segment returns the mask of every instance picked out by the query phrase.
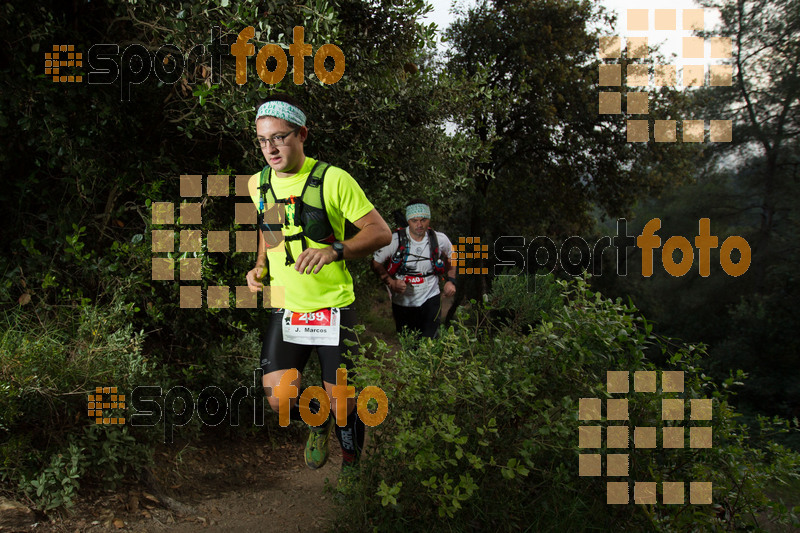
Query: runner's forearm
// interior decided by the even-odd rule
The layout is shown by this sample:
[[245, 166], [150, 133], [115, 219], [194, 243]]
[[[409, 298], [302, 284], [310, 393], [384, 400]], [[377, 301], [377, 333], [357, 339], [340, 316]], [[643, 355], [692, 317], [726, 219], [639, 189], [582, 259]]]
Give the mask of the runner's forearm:
[[267, 261], [266, 257], [265, 240], [262, 233], [262, 231], [259, 227], [258, 232], [258, 248], [256, 262], [255, 267], [266, 268]]
[[381, 247], [385, 246], [391, 242], [391, 233], [388, 227], [382, 228], [378, 225], [367, 225], [352, 238], [342, 242], [345, 248], [345, 259], [360, 259], [368, 256]]
[[373, 260], [372, 263], [372, 268], [373, 270], [384, 284], [388, 285], [392, 279], [390, 275], [386, 269], [382, 264], [377, 262]]

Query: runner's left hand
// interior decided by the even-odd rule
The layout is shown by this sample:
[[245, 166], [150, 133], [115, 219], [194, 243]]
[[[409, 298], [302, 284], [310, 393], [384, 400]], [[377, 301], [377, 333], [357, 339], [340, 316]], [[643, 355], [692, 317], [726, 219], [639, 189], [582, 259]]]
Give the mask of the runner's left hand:
[[323, 266], [335, 261], [337, 255], [335, 250], [330, 246], [325, 248], [308, 248], [297, 257], [295, 264], [295, 270], [301, 273], [314, 274], [319, 273]]
[[448, 297], [453, 296], [456, 292], [456, 287], [454, 283], [450, 281], [447, 281], [444, 286], [444, 296]]

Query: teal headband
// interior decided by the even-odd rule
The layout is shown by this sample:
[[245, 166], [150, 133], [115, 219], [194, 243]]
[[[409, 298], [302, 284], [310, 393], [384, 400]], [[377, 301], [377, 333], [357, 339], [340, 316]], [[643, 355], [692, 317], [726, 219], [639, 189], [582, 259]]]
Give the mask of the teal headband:
[[406, 207], [406, 220], [410, 220], [412, 218], [426, 218], [430, 219], [430, 214], [431, 214], [429, 206], [425, 204], [420, 203], [416, 204], [413, 204]]
[[298, 108], [284, 101], [273, 100], [263, 104], [258, 108], [256, 120], [263, 116], [268, 116], [286, 120], [286, 121], [299, 126], [306, 126], [306, 115]]

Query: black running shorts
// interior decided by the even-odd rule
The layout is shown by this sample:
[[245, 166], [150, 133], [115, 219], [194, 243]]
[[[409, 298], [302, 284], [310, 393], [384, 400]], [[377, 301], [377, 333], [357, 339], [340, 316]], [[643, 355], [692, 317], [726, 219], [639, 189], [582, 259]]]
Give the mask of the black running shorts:
[[352, 329], [357, 323], [356, 313], [354, 307], [341, 307], [340, 322], [342, 328], [340, 332], [340, 341], [338, 346], [316, 346], [295, 344], [283, 341], [282, 324], [284, 309], [273, 310], [264, 338], [260, 363], [265, 375], [271, 372], [295, 368], [302, 373], [313, 349], [317, 350], [323, 381], [336, 384], [336, 371], [343, 363], [349, 371], [353, 366], [352, 361], [347, 357], [349, 350], [358, 351], [358, 345], [346, 346], [343, 340], [347, 339], [356, 342], [357, 338]]
[[413, 331], [420, 332], [422, 337], [435, 338], [438, 334], [440, 323], [441, 294], [437, 294], [427, 300], [420, 307], [405, 307], [392, 303], [392, 310], [398, 335], [405, 327]]

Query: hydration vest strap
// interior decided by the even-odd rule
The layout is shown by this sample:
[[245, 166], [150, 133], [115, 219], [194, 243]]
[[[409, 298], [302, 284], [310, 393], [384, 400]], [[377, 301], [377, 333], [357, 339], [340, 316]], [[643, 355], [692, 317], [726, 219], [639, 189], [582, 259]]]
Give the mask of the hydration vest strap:
[[[302, 207], [305, 203], [306, 194], [309, 187], [317, 188], [321, 207], [327, 214], [322, 187], [324, 183], [324, 177], [330, 165], [321, 161], [317, 161], [314, 165], [305, 183], [299, 198], [301, 202], [297, 202], [296, 213], [298, 208], [302, 211]], [[297, 220], [300, 220], [298, 213], [298, 216]]]
[[[438, 239], [434, 230], [429, 227], [428, 231], [430, 251], [431, 251], [431, 262], [433, 270], [429, 275], [436, 275], [443, 278], [447, 271], [448, 262], [445, 257], [443, 259], [439, 246]], [[437, 267], [437, 263], [441, 262], [441, 266]]]
[[292, 253], [291, 254], [291, 249], [287, 242], [298, 240], [300, 240], [302, 244], [302, 251], [306, 251], [307, 247], [306, 241], [302, 232], [289, 236], [284, 237], [284, 246], [286, 257], [285, 263], [287, 266], [295, 263], [295, 260]]
[[403, 241], [403, 246], [404, 250], [402, 262], [400, 269], [400, 274], [405, 275], [407, 272], [407, 263], [410, 251], [409, 239], [405, 229], [401, 229], [399, 236]]
[[[262, 170], [259, 177], [259, 188], [261, 191], [264, 202], [264, 208], [266, 208], [266, 204], [271, 203], [282, 203], [277, 200], [271, 185], [271, 168], [267, 165]], [[267, 193], [271, 196], [271, 199], [268, 198]], [[265, 178], [265, 171], [266, 173], [266, 181]]]
[[[286, 199], [277, 199], [271, 184], [271, 176], [272, 170], [268, 165], [263, 168], [259, 178], [263, 204], [273, 203], [294, 204], [295, 206], [293, 221], [294, 225], [302, 228], [302, 214], [305, 203], [303, 199], [309, 186], [317, 189], [322, 210], [327, 214], [323, 192], [324, 177], [330, 165], [318, 160], [314, 165], [305, 183], [300, 196], [291, 196]], [[286, 265], [290, 265], [296, 262], [287, 243], [296, 240], [300, 240], [302, 244], [302, 250], [306, 251], [307, 247], [304, 231], [291, 236], [284, 237], [284, 246], [286, 254]], [[263, 225], [263, 211], [260, 215], [259, 223], [271, 231], [280, 230], [280, 225]], [[288, 216], [284, 216], [283, 227], [289, 227]]]
[[304, 187], [301, 193], [301, 197], [305, 197], [306, 192], [309, 186], [316, 187], [320, 187], [322, 183], [322, 179], [327, 170], [329, 165], [318, 160], [313, 167], [304, 185]]
[[434, 230], [430, 228], [427, 231], [429, 239], [429, 247], [431, 254], [431, 258], [432, 264], [435, 264], [435, 259], [439, 258], [439, 248], [438, 239]]
[[[293, 218], [293, 222], [296, 227], [299, 219], [302, 202], [298, 202], [298, 197], [292, 195], [288, 198], [280, 201], [286, 205], [293, 205], [295, 206]], [[284, 226], [289, 228], [288, 216], [286, 216]]]
[[396, 274], [405, 275], [406, 271], [406, 264], [408, 257], [409, 250], [408, 241], [408, 237], [404, 228], [398, 228], [396, 232], [398, 236], [398, 248], [390, 259], [391, 263], [388, 268], [388, 272], [393, 276]]
[[264, 217], [265, 217], [264, 213], [257, 213], [257, 225], [261, 228], [262, 232], [280, 232], [284, 224], [279, 222], [280, 223], [264, 223]]
[[[404, 276], [407, 272], [406, 264], [410, 253], [409, 239], [407, 234], [405, 228], [399, 228], [395, 231], [398, 235], [398, 248], [394, 254], [390, 258], [386, 268], [388, 273], [392, 276], [396, 274]], [[447, 270], [447, 261], [442, 258], [437, 237], [434, 230], [429, 227], [427, 234], [429, 239], [430, 259], [433, 271], [427, 273], [414, 275], [424, 277], [433, 275], [440, 276], [444, 276]], [[440, 266], [436, 267], [439, 262]]]

